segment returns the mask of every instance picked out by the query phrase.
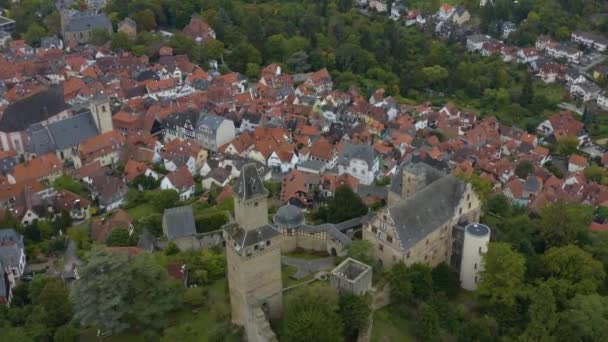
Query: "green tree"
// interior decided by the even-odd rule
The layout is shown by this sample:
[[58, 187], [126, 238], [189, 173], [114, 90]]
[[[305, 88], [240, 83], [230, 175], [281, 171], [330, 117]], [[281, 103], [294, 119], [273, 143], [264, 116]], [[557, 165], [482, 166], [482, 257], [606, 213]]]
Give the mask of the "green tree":
[[347, 337], [356, 337], [359, 331], [367, 327], [369, 316], [371, 313], [371, 309], [365, 297], [359, 296], [349, 293], [342, 293], [339, 297], [339, 308], [338, 312], [341, 318], [345, 333]]
[[412, 293], [415, 298], [422, 299], [427, 299], [431, 295], [432, 289], [432, 280], [431, 269], [427, 266], [420, 263], [416, 263], [408, 267], [407, 272], [407, 277], [412, 286]]
[[350, 187], [344, 185], [337, 188], [333, 198], [329, 202], [327, 206], [327, 221], [333, 223], [339, 223], [347, 220], [365, 215], [367, 213], [368, 209], [356, 193], [354, 193]]
[[500, 242], [490, 242], [487, 253], [484, 257], [484, 269], [480, 275], [480, 279], [478, 283], [477, 292], [479, 296], [492, 306], [507, 306], [511, 307], [515, 305], [516, 299], [523, 284], [523, 280], [525, 271], [525, 260], [523, 256], [513, 250], [509, 244]]
[[443, 262], [438, 265], [431, 271], [432, 283], [432, 290], [436, 293], [444, 293], [449, 300], [456, 297], [460, 290], [460, 285], [459, 274], [451, 268], [444, 262]]
[[370, 241], [366, 240], [355, 240], [346, 247], [346, 253], [347, 257], [349, 257], [369, 265], [372, 265], [376, 262], [373, 260], [372, 253], [373, 245]]
[[43, 323], [45, 326], [54, 328], [62, 325], [70, 321], [73, 313], [72, 304], [69, 298], [69, 291], [62, 282], [55, 278], [49, 278], [39, 294], [33, 297], [32, 301], [36, 306], [40, 306], [46, 314], [47, 319]]
[[417, 318], [417, 322], [414, 327], [415, 334], [421, 339], [426, 341], [435, 339], [439, 333], [439, 317], [435, 311], [430, 305], [424, 303], [419, 307]]
[[528, 160], [524, 160], [520, 162], [519, 162], [516, 167], [515, 169], [515, 173], [518, 177], [522, 179], [526, 179], [530, 174], [534, 173], [534, 168], [535, 170], [534, 164]]
[[520, 339], [526, 341], [549, 341], [554, 339], [553, 335], [558, 323], [558, 317], [555, 297], [550, 287], [545, 283], [541, 283], [530, 291], [529, 297], [531, 302], [528, 310], [529, 318], [529, 322], [523, 334]]
[[608, 340], [608, 298], [595, 294], [585, 295], [578, 295], [568, 303], [567, 309], [559, 314], [560, 317], [556, 335], [563, 341], [603, 341]]
[[114, 247], [124, 247], [129, 246], [130, 239], [129, 232], [124, 228], [117, 228], [112, 231], [108, 236], [105, 241], [107, 246]]
[[162, 236], [162, 214], [157, 213], [153, 213], [142, 217], [136, 222], [136, 226], [138, 227], [138, 231], [146, 230], [155, 237], [159, 237]]
[[110, 33], [105, 29], [100, 28], [96, 28], [91, 31], [91, 35], [89, 39], [89, 43], [93, 45], [97, 45], [98, 46], [106, 44], [111, 38]]
[[[129, 267], [128, 253], [117, 253], [105, 248], [94, 248], [90, 254], [87, 263], [79, 269], [80, 279], [75, 283], [71, 294], [71, 298], [74, 304], [74, 318], [86, 326], [98, 327], [113, 332], [120, 332], [131, 326], [126, 319], [130, 311], [129, 294], [129, 284], [132, 276]], [[153, 298], [149, 298], [150, 306]]]
[[29, 26], [29, 27], [23, 36], [27, 44], [34, 46], [38, 46], [40, 43], [41, 39], [47, 35], [47, 32], [45, 28], [39, 24], [35, 22]]
[[77, 328], [70, 324], [59, 327], [57, 330], [56, 330], [53, 337], [53, 341], [56, 342], [77, 342], [78, 340], [78, 336], [79, 332]]
[[491, 196], [488, 201], [486, 207], [488, 212], [495, 214], [502, 217], [506, 217], [510, 213], [511, 207], [511, 203], [509, 199], [505, 195], [501, 194], [496, 194], [498, 195]]
[[413, 287], [408, 276], [408, 272], [406, 264], [400, 262], [396, 264], [390, 269], [389, 274], [390, 293], [391, 297], [395, 303], [406, 304], [410, 303], [413, 295]]
[[532, 101], [534, 97], [534, 90], [532, 77], [530, 73], [526, 73], [526, 76], [522, 88], [519, 99], [519, 103], [524, 107], [532, 103]]
[[112, 49], [116, 50], [118, 49], [122, 50], [129, 51], [133, 45], [126, 33], [122, 32], [117, 32], [111, 36], [111, 45]]
[[137, 29], [140, 31], [149, 31], [155, 29], [157, 25], [154, 13], [151, 9], [145, 9], [135, 13], [133, 18], [137, 25]]
[[120, 251], [116, 252], [105, 248], [95, 248], [90, 253], [88, 261], [80, 271], [80, 279], [75, 284], [70, 296], [74, 303], [75, 319], [79, 320], [84, 326], [98, 327], [113, 332], [119, 332], [130, 327], [155, 330], [162, 328], [167, 324], [167, 313], [173, 309], [178, 304], [179, 284], [170, 279], [165, 269], [161, 266], [155, 263], [153, 256], [148, 254], [140, 254], [131, 261], [127, 252]]
[[282, 337], [283, 341], [292, 342], [306, 342], [310, 341], [329, 342], [339, 341], [343, 339], [343, 327], [341, 319], [337, 312], [339, 308], [338, 301], [338, 296], [335, 290], [331, 287], [309, 286], [299, 288], [295, 290], [286, 298]]
[[596, 292], [603, 282], [606, 276], [603, 266], [601, 262], [593, 259], [592, 255], [586, 252], [577, 246], [572, 245], [568, 245], [563, 247], [557, 247], [549, 249], [541, 258], [544, 272], [554, 292], [562, 300], [567, 298], [571, 298], [576, 294], [591, 294]]
[[152, 204], [158, 212], [162, 212], [165, 209], [174, 207], [178, 205], [180, 199], [178, 191], [173, 190], [159, 190], [161, 191], [156, 191], [151, 194], [151, 200], [150, 200]]
[[462, 174], [462, 175], [458, 176], [467, 182], [470, 183], [473, 189], [482, 202], [485, 203], [489, 195], [493, 188], [493, 184], [486, 179], [478, 175], [474, 174], [467, 175]]
[[563, 156], [569, 156], [574, 153], [578, 150], [579, 142], [577, 138], [575, 137], [570, 136], [566, 136], [561, 138], [557, 140], [557, 153]]
[[140, 174], [135, 177], [131, 183], [131, 186], [138, 189], [147, 190], [151, 190], [156, 189], [160, 185], [160, 181], [157, 180], [150, 176], [146, 176], [145, 174]]
[[541, 209], [540, 214], [540, 220], [538, 224], [541, 234], [547, 246], [561, 246], [573, 243], [585, 235], [592, 220], [592, 208], [588, 208], [577, 204], [571, 204], [560, 201], [548, 205]]

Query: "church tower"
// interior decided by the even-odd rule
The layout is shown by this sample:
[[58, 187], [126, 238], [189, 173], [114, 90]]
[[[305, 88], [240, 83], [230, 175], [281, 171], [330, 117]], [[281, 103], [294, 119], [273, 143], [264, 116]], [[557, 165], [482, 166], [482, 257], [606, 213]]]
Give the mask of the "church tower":
[[102, 93], [98, 93], [97, 95], [93, 96], [89, 103], [91, 114], [100, 134], [102, 134], [113, 130], [112, 115], [109, 98]]
[[269, 223], [267, 201], [268, 193], [263, 184], [255, 164], [247, 164], [243, 168], [233, 190], [236, 221], [224, 226], [224, 237], [226, 245], [227, 269], [232, 317], [232, 323], [243, 326], [250, 318], [251, 307], [259, 306], [272, 319], [282, 317], [282, 286], [280, 245], [282, 237], [280, 232]]

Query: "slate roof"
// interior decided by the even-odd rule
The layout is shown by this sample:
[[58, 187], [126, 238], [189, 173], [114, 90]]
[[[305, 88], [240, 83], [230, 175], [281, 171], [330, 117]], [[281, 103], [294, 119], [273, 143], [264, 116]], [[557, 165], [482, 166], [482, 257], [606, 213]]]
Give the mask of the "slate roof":
[[277, 211], [273, 219], [275, 224], [281, 227], [292, 228], [296, 228], [304, 224], [304, 216], [300, 208], [290, 204], [287, 204], [280, 207]]
[[454, 215], [455, 207], [460, 200], [466, 188], [466, 184], [457, 178], [451, 175], [447, 175], [431, 184], [414, 195], [400, 201], [394, 206], [388, 209], [390, 215], [395, 224], [396, 229], [402, 244], [402, 248], [406, 249], [412, 246], [422, 239], [439, 226], [449, 221]]
[[373, 166], [375, 158], [375, 153], [374, 149], [371, 145], [363, 144], [354, 144], [347, 142], [344, 146], [340, 154], [338, 163], [345, 166], [349, 164], [351, 159], [360, 159], [366, 162], [369, 169]]
[[210, 129], [214, 131], [216, 131], [221, 125], [224, 121], [225, 119], [222, 117], [210, 114], [206, 114], [208, 115], [201, 116], [198, 121], [197, 123], [197, 127], [202, 126], [208, 127]]
[[165, 226], [167, 238], [170, 240], [186, 236], [190, 236], [196, 234], [196, 229], [192, 205], [165, 209], [163, 219], [163, 226]]
[[51, 123], [46, 128], [39, 125], [31, 126], [30, 141], [27, 147], [28, 151], [39, 155], [58, 150], [62, 150], [73, 147], [90, 138], [98, 135], [98, 131], [89, 111], [85, 113], [76, 115], [66, 119]]
[[7, 132], [13, 132], [24, 131], [31, 125], [48, 119], [58, 114], [69, 107], [64, 101], [63, 86], [53, 86], [45, 90], [37, 93], [9, 105], [5, 110], [0, 120], [0, 131]]
[[154, 238], [152, 234], [146, 229], [143, 229], [143, 230], [139, 238], [137, 245], [138, 248], [141, 248], [148, 251], [153, 251], [154, 249]]
[[235, 223], [227, 224], [223, 229], [234, 241], [234, 245], [237, 251], [241, 251], [243, 249], [271, 239], [276, 236], [281, 234], [274, 226], [267, 224], [253, 230], [244, 230]]
[[102, 28], [112, 30], [112, 25], [109, 19], [105, 15], [101, 14], [89, 14], [87, 15], [75, 15], [69, 18], [67, 24], [65, 28], [65, 32], [77, 32], [91, 30], [97, 28]]
[[243, 167], [235, 185], [233, 188], [235, 194], [242, 200], [249, 200], [257, 197], [264, 196], [268, 196], [268, 191], [264, 186], [255, 163], [251, 163], [243, 166]]
[[17, 267], [19, 263], [21, 256], [21, 249], [24, 249], [23, 237], [21, 234], [17, 233], [15, 229], [9, 228], [11, 229], [4, 229], [0, 230], [0, 262], [9, 267]]

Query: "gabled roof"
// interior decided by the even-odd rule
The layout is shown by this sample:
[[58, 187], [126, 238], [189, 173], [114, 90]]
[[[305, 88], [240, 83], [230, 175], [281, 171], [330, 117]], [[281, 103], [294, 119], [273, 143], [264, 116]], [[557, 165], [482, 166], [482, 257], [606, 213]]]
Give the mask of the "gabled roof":
[[0, 118], [0, 131], [7, 132], [16, 132], [25, 130], [31, 125], [48, 119], [67, 109], [68, 107], [64, 100], [63, 90], [63, 86], [53, 86], [45, 90], [34, 94], [11, 104], [5, 109], [3, 114]]
[[196, 229], [192, 205], [165, 209], [163, 217], [163, 225], [166, 230], [165, 232], [169, 240], [171, 240], [182, 237], [196, 234]]
[[404, 249], [406, 249], [414, 245], [442, 224], [447, 222], [454, 217], [455, 209], [466, 189], [466, 184], [457, 178], [451, 175], [447, 175], [428, 186], [419, 192], [408, 198], [400, 200], [396, 205], [388, 209], [395, 226]]
[[260, 197], [264, 197], [268, 195], [268, 192], [263, 183], [256, 166], [253, 162], [244, 166], [241, 172], [233, 189], [234, 194], [242, 200], [248, 200]]

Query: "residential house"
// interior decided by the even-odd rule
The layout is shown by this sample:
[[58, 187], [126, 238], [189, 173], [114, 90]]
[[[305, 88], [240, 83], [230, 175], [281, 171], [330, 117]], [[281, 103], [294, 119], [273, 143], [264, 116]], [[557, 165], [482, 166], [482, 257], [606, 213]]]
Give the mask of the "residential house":
[[601, 87], [594, 83], [589, 81], [576, 84], [572, 84], [570, 87], [570, 93], [576, 98], [584, 102], [590, 101], [592, 100], [596, 100], [599, 95], [602, 91]]
[[189, 23], [182, 31], [186, 35], [194, 39], [198, 44], [204, 44], [216, 39], [216, 34], [214, 30], [197, 14], [193, 14]]
[[586, 82], [587, 80], [583, 74], [576, 69], [574, 68], [569, 68], [566, 70], [565, 77], [564, 75], [565, 81], [569, 84], [576, 84]]
[[533, 47], [529, 47], [527, 48], [523, 48], [519, 50], [517, 55], [518, 57], [518, 62], [526, 64], [535, 61], [539, 58], [539, 54], [537, 49]]
[[456, 9], [455, 7], [446, 3], [445, 3], [440, 6], [440, 7], [437, 14], [438, 14], [439, 19], [443, 21], [449, 19], [455, 13]]
[[595, 49], [601, 52], [605, 51], [608, 47], [608, 38], [598, 35], [592, 33], [584, 32], [571, 32], [571, 39], [575, 42], [584, 46]]
[[78, 145], [77, 150], [73, 155], [73, 159], [74, 167], [78, 169], [86, 165], [98, 162], [101, 166], [101, 167], [113, 165], [119, 160], [121, 149], [126, 144], [126, 139], [119, 131], [110, 131], [85, 140]]
[[597, 97], [597, 105], [603, 109], [606, 110], [608, 110], [608, 92], [604, 91], [600, 93], [599, 93]]
[[16, 278], [18, 278], [22, 276], [25, 270], [26, 264], [26, 258], [24, 246], [24, 236], [20, 234], [14, 229], [10, 228], [8, 229], [0, 229], [0, 261], [5, 268]]
[[312, 73], [307, 77], [304, 83], [307, 86], [312, 88], [317, 94], [321, 94], [331, 92], [333, 87], [333, 82], [331, 77], [327, 69], [323, 67], [323, 69]]
[[215, 186], [222, 188], [228, 185], [228, 184], [231, 179], [231, 172], [229, 169], [222, 167], [218, 167], [213, 169], [203, 178], [202, 183], [202, 188], [206, 190], [212, 189]]
[[129, 39], [134, 40], [137, 36], [137, 26], [136, 22], [132, 19], [128, 17], [126, 17], [121, 21], [119, 22], [117, 28], [117, 32], [120, 32], [126, 35]]
[[517, 30], [517, 26], [514, 23], [507, 21], [502, 24], [502, 32], [501, 36], [503, 39], [507, 39], [511, 34]]
[[16, 182], [23, 182], [32, 180], [52, 182], [63, 174], [63, 164], [56, 155], [52, 153], [50, 153], [37, 157], [35, 157], [22, 163], [15, 165], [13, 172], [13, 176]]
[[557, 139], [565, 136], [575, 137], [582, 143], [588, 139], [588, 135], [584, 128], [584, 124], [574, 118], [570, 112], [566, 111], [551, 116], [540, 124], [537, 128], [537, 132], [546, 136], [555, 136]]
[[103, 216], [92, 221], [91, 228], [91, 240], [104, 243], [109, 235], [116, 229], [125, 229], [131, 234], [134, 232], [133, 219], [126, 211], [119, 209], [110, 216]]
[[466, 45], [469, 52], [473, 52], [482, 50], [483, 44], [491, 40], [492, 39], [488, 36], [480, 34], [473, 34], [475, 35], [468, 36]]
[[158, 155], [162, 158], [156, 161], [163, 164], [168, 171], [174, 171], [178, 168], [185, 165], [193, 176], [203, 165], [208, 156], [208, 152], [200, 146], [197, 141], [187, 140], [182, 141], [178, 139], [175, 139], [165, 144]]
[[358, 179], [361, 184], [368, 185], [372, 184], [376, 178], [379, 172], [380, 160], [376, 155], [374, 148], [370, 145], [364, 144], [353, 144], [347, 141], [340, 152], [337, 164], [338, 164], [338, 175], [348, 174]]
[[563, 78], [565, 71], [565, 66], [561, 64], [557, 63], [547, 63], [542, 65], [537, 75], [539, 76], [544, 83], [553, 83]]
[[160, 187], [163, 190], [175, 190], [179, 195], [182, 201], [186, 200], [193, 196], [195, 191], [195, 183], [191, 174], [186, 166], [182, 166], [175, 171], [171, 172], [162, 179]]
[[585, 157], [575, 154], [573, 154], [569, 157], [568, 162], [568, 171], [571, 172], [578, 172], [584, 170], [587, 166], [587, 160]]
[[[72, 219], [75, 221], [85, 220], [90, 218], [90, 211], [91, 203], [87, 198], [76, 194], [66, 190], [63, 190], [58, 192], [53, 196], [52, 201], [53, 213], [56, 215], [60, 215], [63, 211], [67, 211]], [[68, 227], [64, 227], [67, 231]]]
[[336, 146], [332, 144], [324, 138], [320, 138], [313, 143], [310, 149], [309, 160], [314, 161], [319, 161], [323, 163], [325, 168], [329, 169], [333, 169], [336, 165], [338, 158], [338, 154]]
[[461, 6], [457, 6], [454, 11], [452, 16], [452, 20], [454, 24], [458, 25], [462, 25], [466, 22], [470, 20], [471, 16], [468, 10]]
[[387, 10], [387, 1], [385, 0], [369, 0], [369, 8], [375, 10], [380, 13], [386, 12]]
[[207, 114], [200, 117], [196, 124], [196, 138], [202, 147], [208, 150], [216, 152], [218, 151], [220, 147], [234, 140], [236, 135], [236, 129], [233, 121], [222, 117], [211, 114]]
[[556, 43], [552, 43], [547, 45], [545, 50], [548, 55], [554, 58], [559, 59], [564, 59], [572, 63], [578, 63], [583, 54], [581, 51], [573, 47], [561, 44]]
[[159, 180], [159, 175], [150, 167], [144, 163], [131, 159], [129, 159], [125, 164], [123, 174], [124, 177], [127, 182], [132, 182], [137, 176], [142, 175], [147, 176], [145, 177], [150, 177], [155, 180]]
[[125, 196], [128, 190], [128, 186], [124, 182], [122, 178], [114, 176], [110, 170], [106, 168], [99, 168], [89, 174], [81, 179], [90, 192], [93, 199], [97, 200], [100, 209], [108, 211], [114, 210], [123, 204]]

